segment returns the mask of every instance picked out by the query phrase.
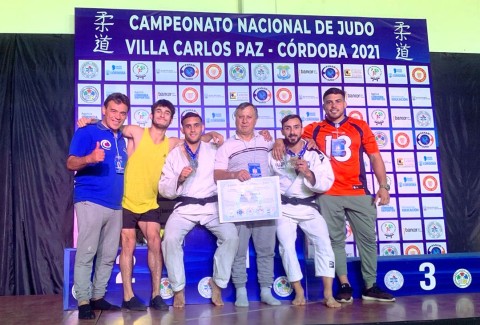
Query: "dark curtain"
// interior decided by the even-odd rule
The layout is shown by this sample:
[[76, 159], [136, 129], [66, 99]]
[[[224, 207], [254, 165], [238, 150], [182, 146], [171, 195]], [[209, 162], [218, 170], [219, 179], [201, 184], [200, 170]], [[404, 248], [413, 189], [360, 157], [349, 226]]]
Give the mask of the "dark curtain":
[[[73, 216], [73, 174], [67, 171], [65, 165], [69, 145], [74, 129], [74, 35], [46, 35], [0, 34], [0, 253], [0, 295], [17, 295], [61, 293], [63, 284], [63, 249], [72, 246]], [[449, 252], [480, 252], [480, 199], [480, 170], [477, 163], [480, 150], [480, 95], [478, 90], [480, 85], [480, 55], [431, 53], [432, 79], [439, 141], [445, 213]]]
[[446, 221], [448, 248], [448, 252], [480, 252], [480, 244], [480, 134], [480, 54], [463, 54], [431, 53], [431, 65], [433, 80], [434, 102], [436, 110], [436, 119], [440, 148], [440, 158], [444, 199], [444, 210]]
[[63, 249], [72, 246], [73, 216], [72, 195], [73, 175], [67, 171], [65, 165], [69, 143], [73, 133], [74, 103], [74, 52], [73, 35], [14, 35], [2, 34], [0, 38], [0, 99], [1, 103], [0, 110], [1, 121], [0, 138], [2, 172], [0, 178], [1, 199], [0, 204], [0, 223], [2, 227], [0, 242], [0, 295], [19, 295], [61, 293], [63, 286]]

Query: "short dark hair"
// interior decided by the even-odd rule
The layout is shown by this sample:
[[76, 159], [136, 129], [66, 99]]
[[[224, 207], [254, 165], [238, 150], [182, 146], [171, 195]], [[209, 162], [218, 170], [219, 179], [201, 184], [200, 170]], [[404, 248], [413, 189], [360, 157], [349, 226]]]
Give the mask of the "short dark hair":
[[323, 101], [329, 95], [334, 94], [338, 94], [342, 95], [342, 96], [344, 100], [346, 96], [345, 91], [344, 91], [341, 89], [335, 87], [331, 87], [333, 88], [330, 88], [325, 92], [323, 96]]
[[192, 111], [188, 112], [182, 116], [181, 120], [181, 124], [183, 127], [183, 123], [185, 119], [192, 117], [196, 117], [200, 119], [200, 123], [201, 121], [203, 124], [203, 120], [201, 116], [195, 112], [190, 112]]
[[111, 94], [105, 99], [104, 104], [105, 109], [108, 105], [111, 100], [117, 104], [125, 104], [127, 107], [127, 111], [131, 110], [130, 109], [130, 102], [129, 97], [121, 93], [117, 92]]
[[302, 126], [303, 124], [303, 122], [300, 116], [296, 114], [288, 114], [290, 115], [286, 115], [281, 121], [282, 127], [283, 129], [284, 124], [288, 121], [292, 119], [296, 119], [295, 118], [299, 120]]
[[159, 107], [165, 107], [169, 109], [171, 113], [172, 117], [172, 119], [175, 114], [175, 108], [173, 104], [168, 100], [164, 99], [161, 99], [157, 101], [151, 106], [151, 111], [152, 115], [153, 115], [156, 108]]
[[258, 117], [258, 110], [256, 106], [249, 102], [244, 102], [240, 104], [239, 104], [235, 110], [234, 115], [236, 118], [238, 110], [244, 110], [246, 108], [251, 106], [254, 110], [257, 119]]

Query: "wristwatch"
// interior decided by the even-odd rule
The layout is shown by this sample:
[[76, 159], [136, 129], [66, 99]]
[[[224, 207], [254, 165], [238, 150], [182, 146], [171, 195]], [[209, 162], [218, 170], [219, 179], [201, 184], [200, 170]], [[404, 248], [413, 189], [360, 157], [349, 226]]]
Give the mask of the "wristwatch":
[[382, 184], [378, 187], [386, 189], [388, 192], [390, 189], [390, 185], [388, 184]]

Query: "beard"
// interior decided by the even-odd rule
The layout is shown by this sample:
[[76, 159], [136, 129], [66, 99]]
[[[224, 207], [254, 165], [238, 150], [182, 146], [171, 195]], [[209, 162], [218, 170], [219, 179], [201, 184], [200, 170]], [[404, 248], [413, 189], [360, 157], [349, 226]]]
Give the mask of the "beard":
[[286, 144], [291, 147], [296, 145], [301, 139], [301, 137], [299, 136], [292, 136], [285, 138]]
[[189, 144], [196, 144], [200, 142], [201, 141], [201, 137], [200, 135], [195, 138], [193, 138], [187, 135], [185, 135], [185, 141]]

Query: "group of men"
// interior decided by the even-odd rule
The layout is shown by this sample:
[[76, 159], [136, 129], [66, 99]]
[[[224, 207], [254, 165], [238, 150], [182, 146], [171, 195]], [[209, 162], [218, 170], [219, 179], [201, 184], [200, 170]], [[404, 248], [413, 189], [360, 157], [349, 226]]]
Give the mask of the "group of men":
[[[214, 256], [213, 275], [210, 282], [213, 305], [223, 305], [221, 290], [226, 287], [231, 277], [236, 290], [235, 306], [248, 307], [246, 262], [250, 237], [255, 249], [261, 302], [277, 306], [281, 303], [272, 294], [274, 249], [277, 235], [279, 242], [279, 250], [287, 276], [295, 292], [294, 305], [303, 305], [307, 302], [300, 281], [303, 277], [295, 250], [296, 230], [299, 225], [314, 246], [315, 275], [323, 278], [324, 302], [327, 307], [340, 307], [339, 302], [352, 302], [352, 292], [347, 275], [345, 247], [345, 218], [350, 222], [359, 250], [365, 287], [362, 293], [362, 299], [386, 301], [396, 300], [391, 294], [382, 291], [376, 284], [377, 253], [375, 228], [376, 204], [388, 204], [389, 198], [385, 168], [373, 135], [366, 123], [345, 116], [345, 94], [341, 89], [331, 88], [323, 95], [325, 120], [303, 128], [299, 115], [287, 115], [281, 122], [284, 139], [271, 140], [267, 133], [255, 134], [255, 127], [258, 117], [257, 108], [250, 103], [240, 104], [235, 111], [236, 134], [222, 144], [223, 138], [216, 132], [205, 134], [202, 117], [190, 111], [181, 117], [181, 131], [185, 137], [183, 141], [165, 135], [175, 113], [175, 108], [168, 100], [160, 100], [153, 104], [151, 114], [152, 126], [144, 129], [134, 125], [122, 126], [131, 107], [128, 97], [119, 93], [108, 95], [102, 109], [102, 120], [92, 124], [82, 121], [72, 140], [66, 167], [76, 172], [74, 198], [78, 229], [77, 250], [74, 274], [74, 289], [81, 319], [95, 319], [95, 310], [115, 310], [121, 308], [107, 302], [104, 297], [121, 238], [120, 266], [124, 292], [122, 308], [132, 310], [146, 310], [146, 306], [134, 294], [132, 288], [133, 255], [136, 244], [135, 227], [139, 227], [146, 239], [148, 247], [148, 262], [152, 279], [152, 296], [149, 307], [159, 310], [169, 310], [159, 293], [163, 258], [174, 294], [174, 307], [185, 307], [185, 277], [182, 243], [187, 233], [197, 224], [203, 225], [217, 237], [217, 249]], [[279, 176], [283, 214], [276, 220], [219, 223], [216, 181], [230, 179], [246, 182], [252, 177]], [[157, 194], [177, 201], [165, 226], [163, 241], [160, 237], [160, 211], [157, 201]], [[371, 196], [367, 188], [363, 163], [363, 152], [367, 153], [380, 186], [375, 196]], [[341, 282], [338, 294], [334, 298], [332, 288], [335, 272]], [[90, 281], [94, 257], [96, 258], [93, 282]], [[124, 136], [130, 141], [125, 146]]]

